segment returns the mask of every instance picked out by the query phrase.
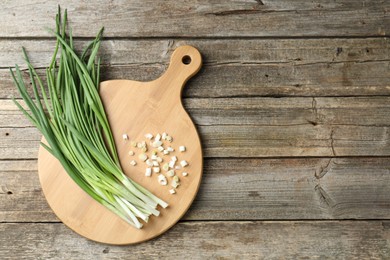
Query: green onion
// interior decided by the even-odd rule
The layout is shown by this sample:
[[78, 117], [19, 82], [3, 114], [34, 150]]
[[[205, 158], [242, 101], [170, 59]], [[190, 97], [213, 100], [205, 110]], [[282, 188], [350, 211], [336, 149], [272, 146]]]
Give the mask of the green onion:
[[[67, 32], [67, 13], [66, 9], [62, 20], [60, 7], [56, 16], [56, 31], [52, 31], [57, 40], [55, 50], [50, 65], [46, 70], [47, 90], [30, 61], [24, 48], [23, 52], [32, 84], [33, 98], [29, 95], [19, 67], [15, 64], [15, 72], [10, 68], [11, 75], [22, 98], [30, 110], [26, 110], [13, 98], [15, 104], [43, 135], [48, 145], [41, 143], [44, 148], [57, 158], [70, 177], [90, 196], [130, 224], [137, 228], [143, 227], [140, 220], [147, 222], [150, 215], [159, 216], [158, 205], [165, 208], [169, 205], [161, 200], [146, 189], [126, 176], [121, 168], [113, 137], [107, 117], [99, 94], [100, 60], [97, 56], [102, 37], [103, 27], [98, 33], [95, 39], [89, 44], [81, 55], [76, 54], [71, 31]], [[60, 59], [57, 65], [57, 55]], [[42, 94], [42, 101], [38, 93]]]

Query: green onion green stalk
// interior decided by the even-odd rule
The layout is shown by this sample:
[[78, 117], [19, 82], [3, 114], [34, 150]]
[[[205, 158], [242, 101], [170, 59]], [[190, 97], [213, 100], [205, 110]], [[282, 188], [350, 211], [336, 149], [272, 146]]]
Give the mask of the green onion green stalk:
[[99, 93], [100, 59], [97, 55], [102, 37], [103, 27], [98, 33], [95, 39], [87, 46], [80, 56], [75, 52], [71, 29], [67, 34], [67, 10], [62, 18], [60, 8], [56, 17], [56, 31], [51, 31], [56, 38], [56, 47], [50, 65], [46, 70], [47, 90], [30, 61], [23, 47], [23, 53], [28, 69], [33, 91], [33, 98], [29, 95], [19, 67], [15, 64], [15, 72], [10, 68], [11, 74], [15, 84], [29, 111], [26, 110], [13, 98], [15, 104], [43, 135], [47, 143], [40, 144], [57, 159], [74, 182], [95, 200], [100, 203], [130, 224], [137, 228], [142, 228], [141, 220], [147, 222], [150, 215], [159, 216], [158, 205], [164, 208], [169, 205], [143, 187], [126, 176], [121, 168], [112, 133]]

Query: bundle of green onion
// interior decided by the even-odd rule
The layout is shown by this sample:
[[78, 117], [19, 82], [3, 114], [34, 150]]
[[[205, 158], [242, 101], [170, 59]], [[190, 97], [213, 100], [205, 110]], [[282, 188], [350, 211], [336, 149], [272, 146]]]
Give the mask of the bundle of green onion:
[[[31, 112], [26, 111], [14, 98], [15, 103], [43, 135], [48, 145], [41, 143], [54, 157], [58, 159], [71, 178], [87, 193], [94, 199], [137, 228], [142, 228], [139, 218], [146, 222], [151, 214], [158, 216], [157, 206], [168, 207], [167, 203], [158, 198], [146, 189], [126, 176], [121, 169], [112, 133], [98, 92], [99, 86], [99, 75], [100, 61], [97, 57], [103, 30], [102, 28], [97, 36], [86, 48], [80, 56], [75, 53], [71, 30], [66, 34], [67, 13], [65, 9], [63, 20], [59, 9], [56, 19], [56, 32], [53, 32], [57, 40], [53, 57], [49, 66], [46, 70], [47, 91], [36, 71], [31, 64], [25, 50], [23, 50], [33, 88], [34, 98], [29, 96], [19, 68], [16, 64], [15, 74], [10, 68], [12, 76], [21, 96]], [[39, 90], [43, 99], [43, 103], [40, 98]], [[59, 65], [56, 60], [59, 54]]]

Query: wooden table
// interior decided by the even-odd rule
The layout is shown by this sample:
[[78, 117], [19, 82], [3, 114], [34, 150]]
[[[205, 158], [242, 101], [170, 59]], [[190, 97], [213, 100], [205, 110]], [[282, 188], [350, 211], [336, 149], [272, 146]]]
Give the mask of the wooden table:
[[205, 159], [204, 178], [196, 201], [180, 223], [159, 238], [134, 246], [110, 246], [89, 241], [79, 236], [61, 224], [45, 202], [38, 180], [36, 161], [40, 135], [12, 104], [11, 96], [19, 97], [13, 85], [7, 68], [17, 63], [22, 65], [21, 46], [25, 46], [35, 66], [43, 73], [53, 49], [54, 39], [44, 28], [54, 26], [55, 2], [14, 0], [0, 2], [0, 259], [127, 259], [131, 258], [216, 259], [286, 259], [308, 258], [388, 259], [390, 254], [390, 43], [388, 38], [390, 25], [390, 2], [379, 0], [366, 1], [358, 0], [289, 1], [285, 0], [199, 1], [96, 1], [92, 4], [84, 1], [61, 1], [69, 10], [70, 21], [81, 47], [103, 24], [106, 29], [101, 54], [103, 58], [102, 79], [118, 78], [141, 80], [153, 80], [165, 70], [172, 52], [177, 46], [188, 44], [197, 47], [203, 55], [204, 66], [200, 73], [189, 82], [184, 92], [184, 103], [197, 125], [203, 142]]

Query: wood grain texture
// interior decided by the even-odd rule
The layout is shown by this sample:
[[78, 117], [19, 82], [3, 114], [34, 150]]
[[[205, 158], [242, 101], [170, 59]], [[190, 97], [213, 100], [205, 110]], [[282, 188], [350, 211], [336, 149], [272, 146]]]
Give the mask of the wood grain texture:
[[[249, 36], [253, 37], [302, 36], [383, 36], [387, 35], [390, 22], [387, 12], [390, 4], [386, 1], [376, 0], [369, 1], [343, 0], [335, 2], [331, 0], [326, 0], [319, 2], [310, 2], [299, 0], [292, 2], [287, 0], [269, 1], [231, 1], [216, 3], [210, 0], [195, 2], [169, 0], [164, 2], [127, 0], [109, 2], [103, 1], [95, 1], [93, 7], [87, 3], [73, 0], [62, 4], [69, 10], [71, 23], [74, 29], [74, 35], [92, 37], [103, 25], [106, 29], [106, 35], [113, 37], [164, 37], [168, 36], [189, 37], [229, 37], [236, 36], [240, 37]], [[21, 0], [2, 2], [0, 16], [2, 20], [0, 28], [0, 37], [37, 37], [50, 35], [44, 28], [54, 26], [54, 14], [57, 9], [57, 2], [36, 1], [27, 3]]]
[[[189, 82], [183, 93], [184, 97], [222, 97], [255, 96], [343, 96], [390, 95], [389, 83], [390, 73], [389, 67], [390, 55], [390, 44], [387, 38], [368, 38], [366, 39], [315, 39], [245, 40], [235, 39], [213, 40], [196, 40], [192, 39], [180, 40], [175, 39], [159, 40], [109, 40], [103, 41], [101, 53], [103, 61], [102, 74], [103, 80], [118, 79], [131, 79], [141, 81], [149, 81], [156, 78], [165, 71], [172, 51], [178, 46], [188, 44], [196, 47], [201, 51], [204, 59], [204, 68], [194, 79]], [[21, 46], [26, 46], [34, 65], [38, 67], [45, 67], [49, 63], [52, 49], [55, 43], [50, 40], [0, 40], [0, 98], [18, 97], [7, 68], [17, 63], [25, 68], [21, 53]], [[84, 45], [87, 41], [81, 41], [79, 46]], [[39, 72], [44, 73], [42, 68]]]
[[[190, 114], [198, 126], [236, 125], [249, 126], [265, 126], [324, 125], [379, 126], [388, 126], [388, 115], [390, 112], [390, 97], [382, 96], [384, 97], [341, 97], [311, 98], [307, 97], [295, 98], [220, 98], [216, 99], [212, 98], [189, 98], [183, 99], [183, 104], [185, 108]], [[0, 100], [0, 128], [25, 128], [33, 126], [28, 119], [24, 118], [22, 112], [20, 112], [12, 100]]]
[[[390, 213], [390, 188], [388, 184], [390, 180], [390, 158], [319, 158], [287, 159], [205, 159], [204, 174], [201, 187], [197, 197], [189, 211], [185, 216], [184, 220], [263, 220], [276, 219], [280, 220], [313, 219], [389, 219]], [[0, 178], [1, 182], [0, 197], [0, 222], [54, 222], [59, 221], [47, 204], [42, 192], [37, 173], [37, 163], [34, 159], [30, 161], [0, 161]]]
[[[386, 97], [346, 97], [342, 98], [247, 98], [201, 99], [184, 99], [184, 105], [192, 117], [200, 133], [206, 157], [261, 157], [290, 156], [381, 156], [390, 154], [390, 137], [389, 126], [390, 98]], [[0, 137], [0, 159], [36, 159], [38, 150], [40, 135], [9, 100], [0, 100]]]
[[88, 241], [78, 236], [61, 224], [41, 224], [37, 223], [25, 224], [0, 224], [0, 244], [0, 252], [4, 259], [68, 259], [77, 256], [77, 259], [116, 259], [131, 258], [154, 259], [158, 258], [171, 259], [180, 259], [184, 258], [199, 259], [211, 258], [216, 259], [357, 259], [386, 259], [390, 253], [390, 223], [386, 221], [332, 221], [314, 222], [310, 221], [300, 222], [237, 222], [198, 222], [180, 223], [164, 235], [150, 242], [128, 247], [109, 246]]
[[[363, 39], [357, 38], [325, 38], [313, 39], [309, 38], [299, 39], [237, 39], [233, 38], [217, 39], [195, 39], [191, 38], [185, 39], [170, 38], [166, 39], [103, 39], [101, 44], [100, 53], [103, 65], [115, 65], [119, 66], [128, 65], [160, 65], [167, 66], [172, 53], [178, 46], [191, 45], [202, 51], [203, 65], [213, 65], [234, 64], [243, 65], [256, 64], [263, 65], [280, 63], [293, 64], [310, 64], [332, 62], [338, 63], [345, 62], [368, 62], [390, 60], [390, 43], [388, 37], [378, 38], [367, 37]], [[0, 53], [2, 57], [0, 64], [0, 68], [14, 67], [15, 63], [25, 67], [21, 50], [22, 46], [26, 48], [32, 63], [37, 67], [43, 67], [49, 64], [56, 44], [53, 39], [5, 39], [0, 39]], [[75, 38], [75, 48], [81, 50], [89, 41], [82, 38]]]

